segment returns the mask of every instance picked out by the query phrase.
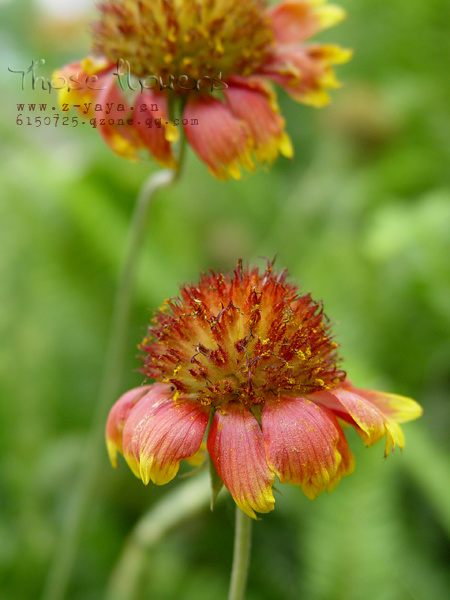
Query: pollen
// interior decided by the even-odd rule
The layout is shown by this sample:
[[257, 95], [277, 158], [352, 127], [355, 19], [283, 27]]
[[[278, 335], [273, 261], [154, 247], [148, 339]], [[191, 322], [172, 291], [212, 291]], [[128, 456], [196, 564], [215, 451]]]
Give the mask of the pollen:
[[138, 77], [171, 75], [175, 77], [185, 75], [198, 79], [205, 77], [226, 77], [236, 72], [244, 76], [251, 75], [263, 64], [273, 43], [273, 36], [264, 0], [142, 0], [137, 3], [131, 0], [117, 0], [100, 3], [101, 18], [93, 27], [94, 40], [93, 52], [101, 56], [105, 56], [113, 62], [123, 59], [129, 61], [131, 72]]

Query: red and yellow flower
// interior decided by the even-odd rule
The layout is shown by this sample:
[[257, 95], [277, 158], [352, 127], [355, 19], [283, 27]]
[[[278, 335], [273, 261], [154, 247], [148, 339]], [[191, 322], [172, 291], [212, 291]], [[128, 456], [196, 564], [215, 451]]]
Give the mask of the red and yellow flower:
[[[188, 142], [213, 175], [220, 179], [240, 178], [242, 168], [253, 172], [256, 164], [272, 163], [281, 154], [291, 158], [293, 151], [270, 81], [280, 85], [298, 102], [320, 107], [329, 102], [328, 89], [339, 87], [332, 66], [349, 60], [351, 52], [334, 45], [306, 43], [316, 33], [341, 21], [345, 15], [343, 10], [322, 0], [285, 0], [275, 7], [268, 7], [264, 0], [116, 0], [99, 4], [100, 19], [94, 26], [93, 57], [69, 64], [55, 74], [54, 87], [60, 88], [60, 103], [70, 105], [97, 104], [100, 108], [95, 116], [105, 121], [97, 127], [113, 151], [126, 158], [137, 158], [141, 150], [146, 149], [160, 165], [177, 169], [177, 159], [172, 147], [180, 132], [172, 118], [178, 114]], [[151, 112], [141, 111], [143, 105], [156, 107]], [[118, 126], [120, 120], [133, 122], [128, 126]], [[81, 85], [64, 85], [71, 81]], [[133, 85], [130, 81], [130, 74], [135, 77]]]
[[276, 274], [271, 263], [262, 274], [257, 268], [245, 269], [239, 263], [233, 274], [210, 273], [202, 275], [199, 284], [182, 286], [180, 297], [167, 300], [156, 314], [140, 347], [143, 361], [142, 372], [155, 383], [131, 390], [121, 397], [111, 409], [105, 433], [112, 465], [117, 466], [117, 452], [121, 453], [135, 474], [146, 483], [164, 484], [175, 478], [181, 460], [193, 457], [199, 450], [205, 437], [210, 458], [219, 476], [239, 507], [250, 516], [274, 509], [272, 487], [277, 476], [280, 482], [301, 486], [308, 498], [314, 498], [325, 489], [329, 491], [354, 470], [354, 460], [341, 426], [343, 422], [351, 424], [368, 447], [386, 436], [385, 455], [397, 446], [404, 448], [404, 436], [397, 422], [413, 420], [422, 414], [421, 406], [407, 397], [355, 388], [340, 368], [336, 342], [332, 338], [328, 321], [321, 306], [308, 295], [300, 295], [297, 287], [288, 281], [286, 271]]

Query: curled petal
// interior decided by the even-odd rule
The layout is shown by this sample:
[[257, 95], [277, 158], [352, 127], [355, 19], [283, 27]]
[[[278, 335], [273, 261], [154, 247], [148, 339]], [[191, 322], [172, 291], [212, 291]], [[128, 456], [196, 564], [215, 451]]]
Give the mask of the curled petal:
[[336, 486], [342, 476], [350, 474], [354, 467], [354, 460], [341, 429], [334, 415], [328, 410], [306, 399], [282, 395], [281, 399], [266, 402], [262, 414], [262, 423], [267, 461], [269, 466], [278, 477], [281, 483], [289, 483], [302, 486], [303, 491], [311, 500], [326, 488], [330, 490]]
[[[137, 95], [134, 102], [134, 126], [143, 142], [154, 158], [161, 166], [172, 168], [176, 168], [177, 164], [171, 148], [171, 142], [177, 141], [178, 137], [178, 131], [176, 127], [168, 122], [167, 94], [158, 94], [147, 89], [146, 91]], [[145, 105], [146, 110], [142, 110]]]
[[237, 180], [241, 178], [240, 166], [250, 171], [254, 171], [254, 165], [250, 154], [253, 146], [249, 128], [244, 122], [234, 117], [228, 107], [221, 101], [202, 93], [190, 96], [186, 104], [183, 116], [191, 124], [184, 127], [187, 140], [197, 154], [207, 165], [211, 173], [219, 179], [226, 180], [230, 175]]
[[264, 453], [264, 447], [262, 431], [256, 419], [246, 407], [238, 402], [229, 402], [220, 406], [214, 417], [207, 441], [208, 450], [217, 472], [241, 510], [253, 518], [256, 518], [255, 511], [265, 513], [273, 510], [275, 502], [272, 491], [272, 487], [275, 477], [268, 467]]
[[[327, 392], [320, 392], [310, 395], [313, 400], [329, 408], [339, 417], [353, 425], [364, 442], [366, 446], [373, 445], [386, 435], [385, 456], [396, 446], [403, 448], [405, 443], [403, 433], [400, 427], [396, 422], [394, 414], [392, 418], [365, 396], [369, 390], [361, 390], [351, 387], [350, 383], [346, 382], [342, 385]], [[408, 399], [395, 396], [402, 399], [403, 411]], [[416, 416], [419, 416], [415, 407], [416, 403], [411, 400], [413, 404], [411, 412], [416, 411]]]
[[392, 420], [387, 419], [385, 423], [386, 437], [385, 452], [385, 456], [388, 456], [389, 452], [393, 452], [396, 446], [403, 449], [405, 445], [405, 440], [403, 432], [401, 428], [398, 423]]
[[227, 81], [228, 87], [223, 93], [234, 116], [247, 124], [254, 142], [253, 153], [259, 162], [273, 162], [278, 156], [279, 152], [290, 159], [293, 155], [293, 150], [291, 142], [284, 130], [285, 121], [280, 115], [275, 95], [264, 83], [261, 79], [251, 78], [233, 77]]
[[347, 380], [343, 382], [342, 387], [356, 394], [376, 407], [385, 416], [386, 442], [386, 446], [385, 453], [386, 455], [397, 446], [403, 448], [405, 444], [403, 432], [398, 423], [405, 422], [416, 419], [422, 415], [423, 409], [418, 403], [411, 399], [403, 396], [371, 390], [367, 390], [356, 388]]
[[355, 388], [347, 381], [343, 383], [343, 387], [358, 394], [377, 407], [383, 414], [397, 422], [405, 422], [416, 419], [422, 415], [423, 411], [422, 407], [416, 402], [410, 398], [395, 394], [386, 393], [372, 390], [367, 390]]
[[320, 392], [310, 395], [315, 401], [330, 408], [339, 417], [352, 424], [357, 426], [356, 429], [366, 445], [369, 446], [375, 443], [384, 437], [385, 433], [385, 418], [381, 412], [372, 404], [356, 394], [341, 387], [331, 389], [330, 392]]
[[303, 41], [313, 36], [320, 31], [337, 24], [345, 18], [345, 11], [338, 6], [325, 4], [321, 1], [301, 0], [286, 0], [270, 8], [269, 13], [275, 40], [281, 44], [291, 44]]
[[162, 384], [155, 384], [153, 385], [143, 386], [130, 390], [120, 397], [113, 406], [108, 417], [106, 427], [106, 440], [109, 457], [113, 467], [117, 468], [117, 452], [123, 455], [122, 444], [122, 434], [125, 423], [131, 411], [138, 402], [152, 389], [156, 386], [160, 386]]
[[208, 422], [208, 410], [199, 404], [183, 399], [174, 400], [173, 393], [171, 386], [159, 384], [165, 388], [163, 393], [156, 394], [148, 393], [131, 412], [126, 422], [123, 432], [123, 445], [124, 457], [132, 470], [146, 485], [151, 480], [158, 485], [162, 485], [173, 479], [178, 472], [180, 460], [191, 457], [199, 450]]
[[330, 100], [327, 89], [340, 87], [340, 83], [336, 80], [332, 65], [346, 62], [351, 58], [352, 52], [333, 45], [313, 45], [309, 46], [280, 46], [275, 48], [272, 55], [261, 69], [261, 72], [286, 90], [294, 100], [316, 107], [324, 106]]

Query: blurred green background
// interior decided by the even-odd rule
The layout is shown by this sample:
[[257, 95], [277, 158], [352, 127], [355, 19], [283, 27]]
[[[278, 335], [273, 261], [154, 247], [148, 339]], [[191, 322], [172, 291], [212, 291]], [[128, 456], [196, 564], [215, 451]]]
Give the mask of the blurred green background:
[[[189, 150], [182, 181], [159, 195], [151, 211], [145, 248], [139, 267], [122, 390], [141, 384], [135, 350], [152, 312], [164, 298], [177, 294], [177, 283], [195, 280], [202, 269], [233, 267], [238, 257], [264, 265], [258, 257], [278, 254], [277, 267], [287, 267], [304, 290], [323, 300], [344, 356], [346, 370], [356, 385], [410, 395], [423, 405], [425, 413], [421, 420], [405, 425], [406, 448], [384, 461], [382, 444], [366, 450], [356, 435], [348, 434], [358, 467], [334, 492], [310, 502], [297, 487], [283, 486], [274, 512], [256, 523], [247, 600], [436, 600], [450, 597], [449, 553], [450, 515], [449, 449], [450, 325], [450, 235], [449, 16], [447, 0], [341, 1], [349, 14], [346, 23], [321, 35], [321, 39], [355, 49], [354, 60], [337, 71], [345, 86], [333, 94], [333, 104], [320, 111], [295, 104], [280, 91], [279, 98], [296, 153], [294, 161], [281, 159], [271, 168], [237, 182], [218, 183]], [[17, 126], [17, 102], [56, 102], [55, 94], [20, 89], [20, 76], [6, 69], [25, 70], [33, 60], [46, 59], [42, 74], [87, 54], [89, 45], [88, 24], [95, 12], [92, 2], [4, 1], [0, 2], [2, 64], [0, 248], [0, 598], [7, 600], [39, 599], [68, 507], [99, 390], [116, 280], [134, 200], [143, 181], [156, 166], [151, 162], [131, 163], [115, 157], [93, 129]], [[230, 498], [225, 496], [212, 514], [206, 507], [177, 527], [134, 562], [138, 584], [128, 600], [204, 600], [226, 598], [232, 550], [234, 511]], [[105, 450], [102, 469], [83, 529], [67, 597], [73, 600], [102, 599], [129, 532], [144, 513], [185, 482], [175, 481], [162, 488], [144, 487], [123, 463], [117, 472], [109, 466]]]

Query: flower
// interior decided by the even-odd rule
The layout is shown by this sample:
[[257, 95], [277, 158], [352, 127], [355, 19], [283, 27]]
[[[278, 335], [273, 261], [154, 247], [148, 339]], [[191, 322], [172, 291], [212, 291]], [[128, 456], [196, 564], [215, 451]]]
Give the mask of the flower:
[[284, 88], [296, 101], [318, 107], [329, 102], [328, 89], [339, 87], [331, 65], [349, 61], [352, 53], [335, 45], [305, 44], [306, 40], [325, 28], [335, 25], [345, 17], [344, 11], [336, 6], [325, 4], [326, 0], [285, 0], [275, 7], [268, 7], [265, 0], [117, 0], [99, 3], [100, 19], [93, 27], [93, 56], [70, 64], [55, 73], [53, 86], [59, 90], [60, 103], [67, 106], [76, 105], [86, 116], [84, 105], [97, 105], [94, 124], [115, 153], [134, 160], [145, 148], [160, 165], [176, 169], [178, 165], [171, 145], [178, 140], [180, 123], [188, 142], [213, 175], [220, 179], [241, 178], [241, 167], [252, 172], [256, 164], [272, 163], [280, 154], [292, 158], [293, 151], [270, 81]]
[[301, 486], [308, 498], [314, 498], [325, 489], [329, 491], [354, 470], [354, 461], [341, 426], [344, 422], [353, 426], [368, 447], [386, 436], [385, 455], [397, 445], [403, 449], [404, 437], [398, 423], [418, 418], [423, 410], [414, 400], [397, 395], [355, 388], [339, 365], [338, 346], [331, 336], [329, 323], [320, 304], [307, 295], [300, 295], [298, 288], [287, 280], [287, 271], [276, 274], [270, 261], [264, 272], [243, 267], [240, 261], [233, 274], [211, 273], [201, 275], [199, 285], [183, 285], [179, 298], [168, 299], [156, 313], [140, 348], [142, 352], [142, 373], [157, 382], [128, 391], [114, 405], [107, 420], [106, 437], [111, 462], [117, 466], [117, 452], [121, 453], [135, 474], [146, 483], [165, 484], [176, 476], [181, 459], [188, 459], [198, 452], [206, 433], [208, 452], [217, 473], [239, 507], [250, 516], [274, 509], [272, 487], [276, 476], [280, 482]]

